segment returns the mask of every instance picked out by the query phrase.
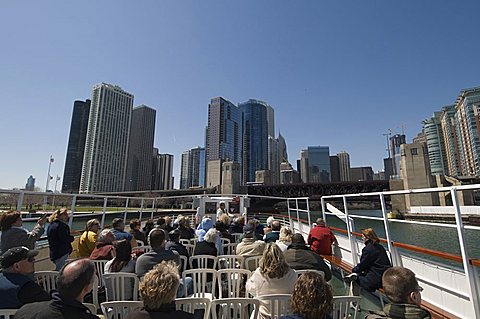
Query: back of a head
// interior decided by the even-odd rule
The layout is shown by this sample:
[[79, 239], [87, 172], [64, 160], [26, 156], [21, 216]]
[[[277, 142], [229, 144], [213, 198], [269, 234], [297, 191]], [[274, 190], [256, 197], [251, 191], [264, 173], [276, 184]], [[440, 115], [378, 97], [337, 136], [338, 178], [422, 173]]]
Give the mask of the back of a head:
[[178, 242], [180, 238], [180, 231], [177, 229], [175, 229], [169, 232], [169, 240], [174, 242]]
[[131, 255], [132, 251], [131, 244], [125, 239], [122, 240], [115, 241], [114, 240], [113, 245], [115, 249], [115, 258], [121, 261], [127, 261], [127, 262], [131, 260]]
[[377, 243], [380, 241], [379, 238], [373, 229], [374, 228], [364, 228], [366, 229], [361, 229], [361, 233], [368, 239], [375, 243]]
[[65, 298], [71, 299], [75, 299], [81, 294], [83, 289], [88, 285], [92, 283], [95, 272], [95, 267], [92, 261], [88, 259], [79, 259], [67, 264], [61, 269], [60, 274], [57, 280], [57, 288], [61, 296]]
[[161, 247], [164, 242], [166, 238], [166, 235], [164, 230], [160, 228], [156, 227], [157, 228], [152, 229], [149, 234], [149, 242], [152, 247], [152, 248], [156, 248]]
[[418, 289], [418, 282], [414, 273], [410, 269], [402, 267], [391, 267], [385, 271], [382, 277], [382, 282], [385, 293], [390, 300], [394, 303], [399, 304], [404, 304], [408, 303], [410, 293]]
[[179, 275], [178, 268], [174, 262], [170, 261], [169, 262], [163, 261], [157, 265], [145, 275], [139, 286], [139, 291], [145, 307], [151, 310], [158, 310], [162, 305], [171, 303], [175, 300], [176, 294], [179, 284]]
[[112, 222], [112, 226], [114, 229], [118, 229], [122, 227], [124, 224], [124, 222], [122, 218], [115, 218]]
[[281, 225], [280, 221], [275, 220], [275, 221], [272, 222], [272, 230], [275, 231], [280, 231], [281, 227]]
[[114, 236], [111, 230], [112, 229], [103, 229], [100, 233], [97, 238], [97, 242], [102, 243], [109, 244], [113, 242], [114, 238]]
[[291, 229], [285, 226], [283, 226], [280, 231], [279, 240], [282, 241], [291, 242], [292, 238], [292, 233]]
[[264, 276], [271, 278], [281, 278], [285, 276], [290, 269], [288, 265], [285, 260], [282, 250], [274, 243], [268, 243], [265, 248], [262, 256], [259, 262], [259, 267], [260, 273]]
[[161, 226], [165, 224], [166, 223], [165, 218], [161, 217], [157, 219], [156, 224], [157, 226]]
[[306, 272], [300, 276], [294, 286], [291, 300], [292, 312], [306, 319], [323, 318], [333, 310], [333, 296], [331, 288], [320, 274], [313, 272]]
[[323, 218], [317, 218], [316, 223], [317, 225], [324, 226], [325, 224], [325, 222]]
[[129, 227], [130, 225], [130, 229], [133, 229], [141, 225], [140, 220], [136, 219], [132, 219], [130, 222]]
[[297, 233], [292, 236], [292, 241], [291, 239], [292, 244], [301, 244], [305, 245], [305, 241], [303, 235], [299, 233]]
[[266, 221], [266, 223], [267, 227], [271, 227], [274, 220], [274, 217], [273, 216], [269, 216]]
[[0, 229], [1, 231], [5, 231], [11, 228], [12, 226], [21, 216], [20, 212], [16, 211], [10, 211], [0, 215]]
[[218, 234], [216, 229], [214, 228], [210, 228], [206, 233], [204, 237], [204, 240], [209, 243], [216, 243], [218, 239]]

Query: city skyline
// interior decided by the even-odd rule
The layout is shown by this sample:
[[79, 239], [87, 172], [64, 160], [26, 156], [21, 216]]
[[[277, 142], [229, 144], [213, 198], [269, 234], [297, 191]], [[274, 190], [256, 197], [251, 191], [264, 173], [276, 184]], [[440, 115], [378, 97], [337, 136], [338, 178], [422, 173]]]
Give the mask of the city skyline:
[[[474, 56], [480, 44], [471, 41], [476, 37], [475, 15], [480, 5], [476, 2], [466, 2], [469, 9], [454, 3], [440, 4], [430, 1], [419, 3], [356, 3], [330, 4], [271, 2], [213, 3], [209, 5], [195, 2], [173, 3], [115, 4], [107, 1], [98, 5], [94, 13], [86, 3], [65, 4], [58, 0], [47, 3], [3, 3], [0, 12], [0, 33], [6, 44], [0, 55], [4, 62], [0, 78], [2, 114], [2, 146], [7, 151], [0, 160], [0, 188], [24, 187], [27, 178], [32, 174], [41, 188], [45, 184], [50, 155], [54, 157], [51, 176], [63, 175], [73, 101], [90, 99], [92, 86], [101, 82], [112, 83], [135, 95], [135, 106], [145, 104], [157, 110], [154, 145], [163, 153], [174, 154], [175, 160], [174, 172], [176, 188], [180, 179], [180, 160], [182, 152], [204, 143], [204, 128], [207, 122], [207, 108], [211, 98], [221, 96], [237, 105], [251, 98], [264, 101], [275, 107], [275, 136], [280, 132], [285, 137], [290, 163], [295, 166], [301, 150], [311, 145], [329, 145], [331, 155], [345, 149], [349, 153], [352, 167], [371, 166], [377, 171], [383, 168], [382, 159], [386, 156], [384, 132], [405, 133], [409, 142], [422, 129], [422, 122], [445, 105], [453, 104], [460, 90], [479, 85], [480, 60]], [[137, 23], [125, 23], [133, 18]], [[467, 47], [458, 51], [459, 44]]]

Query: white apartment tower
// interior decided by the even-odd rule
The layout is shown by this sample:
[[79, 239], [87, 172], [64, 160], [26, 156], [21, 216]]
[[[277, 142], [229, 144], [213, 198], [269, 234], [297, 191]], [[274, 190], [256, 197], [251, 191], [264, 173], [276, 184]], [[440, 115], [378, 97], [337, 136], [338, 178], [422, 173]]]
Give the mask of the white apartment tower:
[[350, 168], [351, 170], [349, 154], [345, 151], [342, 151], [336, 154], [339, 159], [339, 165], [340, 181], [344, 182], [351, 181]]
[[93, 88], [87, 133], [85, 147], [85, 153], [82, 168], [80, 187], [80, 192], [84, 193], [107, 192], [118, 192], [124, 190], [127, 164], [127, 160], [129, 137], [134, 96], [123, 90], [118, 86], [104, 83], [101, 83], [94, 86]]

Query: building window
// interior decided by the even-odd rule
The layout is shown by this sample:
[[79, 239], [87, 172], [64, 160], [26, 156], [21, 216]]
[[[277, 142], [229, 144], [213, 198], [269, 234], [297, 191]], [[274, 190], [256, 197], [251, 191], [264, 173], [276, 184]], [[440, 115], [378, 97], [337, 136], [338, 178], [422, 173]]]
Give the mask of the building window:
[[418, 155], [418, 153], [417, 148], [412, 148], [411, 151], [411, 155]]

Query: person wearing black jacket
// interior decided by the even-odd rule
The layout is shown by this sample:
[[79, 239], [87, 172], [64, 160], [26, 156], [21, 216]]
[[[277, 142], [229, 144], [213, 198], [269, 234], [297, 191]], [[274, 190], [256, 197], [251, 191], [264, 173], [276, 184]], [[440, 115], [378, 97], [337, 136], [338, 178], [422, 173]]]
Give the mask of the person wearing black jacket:
[[82, 304], [84, 296], [91, 291], [94, 283], [95, 269], [93, 262], [87, 259], [80, 259], [72, 262], [63, 267], [61, 271], [57, 282], [58, 286], [58, 291], [53, 292], [51, 301], [38, 302], [28, 304], [19, 309], [15, 315], [15, 319], [98, 319], [99, 317], [91, 313], [89, 309]]
[[50, 216], [50, 224], [48, 228], [47, 233], [50, 250], [50, 258], [55, 265], [56, 266], [55, 270], [58, 271], [62, 268], [65, 263], [67, 258], [72, 252], [72, 248], [71, 243], [74, 239], [74, 237], [70, 235], [70, 228], [67, 223], [69, 217], [67, 208], [63, 208], [58, 210]]
[[287, 263], [292, 269], [299, 270], [309, 269], [322, 271], [324, 273], [324, 277], [326, 281], [330, 280], [332, 276], [330, 269], [321, 256], [312, 251], [305, 245], [305, 241], [302, 234], [297, 233], [292, 236], [292, 242], [284, 253], [285, 259]]
[[0, 309], [14, 309], [19, 308], [25, 304], [34, 302], [50, 300], [50, 297], [46, 291], [32, 280], [30, 276], [34, 271], [35, 256], [39, 253], [37, 250], [30, 250], [26, 247], [14, 247], [9, 249], [0, 257], [2, 272], [0, 272]]
[[356, 281], [361, 287], [370, 292], [372, 292], [382, 287], [382, 276], [385, 271], [392, 266], [384, 248], [379, 242], [380, 240], [372, 228], [369, 228], [361, 230], [365, 246], [362, 250], [360, 261], [352, 270], [352, 279]]

